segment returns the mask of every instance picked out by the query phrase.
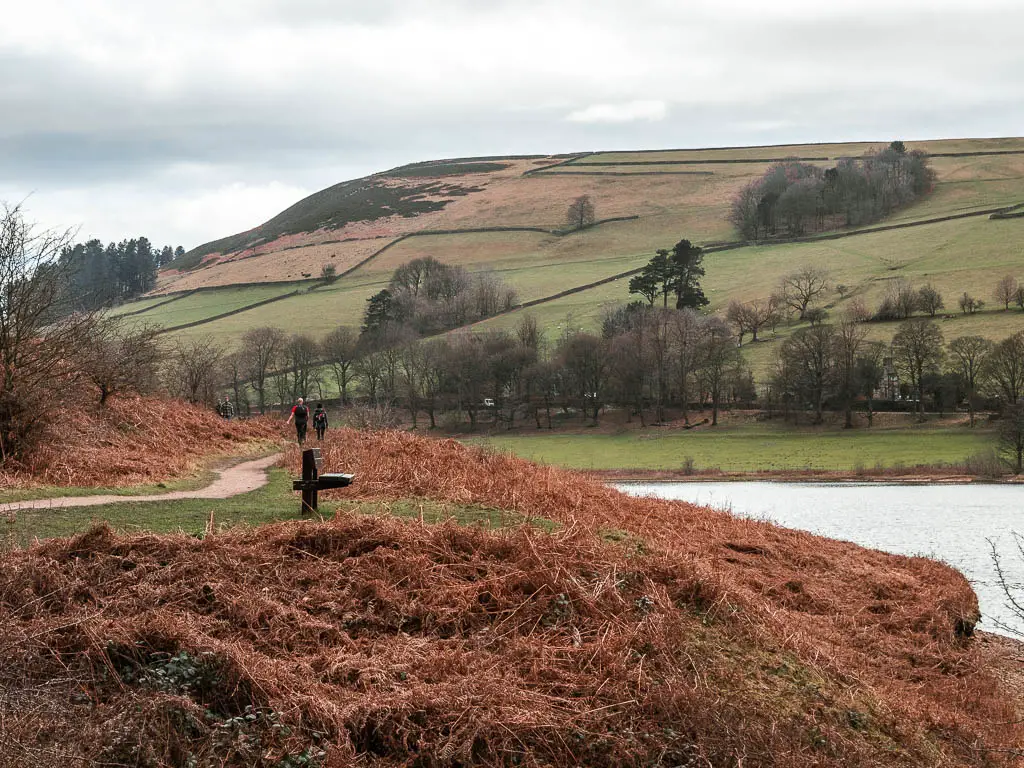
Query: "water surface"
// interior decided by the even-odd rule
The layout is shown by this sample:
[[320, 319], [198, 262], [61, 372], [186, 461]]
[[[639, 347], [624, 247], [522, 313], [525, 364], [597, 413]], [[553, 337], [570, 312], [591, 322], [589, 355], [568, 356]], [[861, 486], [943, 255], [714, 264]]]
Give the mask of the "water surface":
[[1008, 608], [993, 567], [991, 540], [1002, 555], [1003, 567], [1024, 604], [1024, 561], [1011, 532], [1024, 533], [1024, 486], [976, 484], [962, 485], [903, 485], [844, 483], [702, 482], [698, 483], [629, 483], [616, 486], [627, 493], [690, 501], [830, 537], [897, 554], [927, 556], [944, 561], [966, 575], [977, 593], [983, 618], [979, 628], [999, 632], [998, 621], [1024, 633], [1024, 619]]

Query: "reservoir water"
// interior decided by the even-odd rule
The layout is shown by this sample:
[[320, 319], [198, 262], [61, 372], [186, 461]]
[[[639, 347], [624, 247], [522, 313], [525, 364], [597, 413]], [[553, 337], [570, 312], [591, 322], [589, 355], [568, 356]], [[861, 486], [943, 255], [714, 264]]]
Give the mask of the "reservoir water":
[[1024, 555], [1018, 549], [1012, 532], [1024, 534], [1024, 486], [976, 484], [970, 485], [904, 485], [837, 483], [776, 483], [772, 482], [674, 483], [626, 483], [615, 486], [629, 494], [683, 500], [747, 516], [897, 554], [929, 556], [959, 569], [971, 582], [978, 596], [983, 617], [979, 629], [1011, 635], [999, 622], [1024, 634], [1024, 619], [1009, 608], [995, 572], [990, 540], [1000, 552], [1004, 569], [1019, 601], [1024, 606]]

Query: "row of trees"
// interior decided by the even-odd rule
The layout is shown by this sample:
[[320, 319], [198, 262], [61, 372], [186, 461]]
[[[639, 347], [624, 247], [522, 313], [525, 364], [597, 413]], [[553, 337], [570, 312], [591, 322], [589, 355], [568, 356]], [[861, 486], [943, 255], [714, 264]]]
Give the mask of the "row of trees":
[[745, 239], [759, 239], [778, 235], [798, 236], [810, 231], [822, 231], [843, 226], [858, 226], [878, 220], [913, 202], [932, 189], [935, 176], [922, 152], [907, 152], [903, 143], [896, 141], [884, 150], [859, 157], [841, 159], [834, 167], [825, 169], [805, 162], [785, 161], [772, 165], [764, 175], [740, 190], [732, 202], [729, 219]]
[[146, 237], [139, 237], [105, 245], [96, 238], [82, 243], [62, 245], [59, 258], [62, 270], [70, 279], [66, 299], [69, 311], [89, 311], [111, 306], [134, 298], [156, 287], [157, 270], [185, 253], [183, 246], [155, 248]]
[[[797, 330], [780, 345], [766, 395], [767, 404], [778, 403], [788, 411], [811, 410], [815, 423], [821, 423], [826, 406], [844, 411], [846, 426], [852, 426], [852, 413], [855, 401], [864, 400], [870, 425], [873, 400], [879, 392], [888, 399], [901, 399], [914, 403], [922, 419], [927, 403], [940, 412], [966, 403], [973, 427], [978, 403], [992, 403], [1004, 413], [1004, 423], [1013, 426], [1024, 403], [1024, 331], [996, 343], [979, 336], [961, 336], [945, 344], [942, 332], [936, 322], [919, 316], [902, 322], [889, 344], [867, 340], [867, 328], [849, 321], [833, 325], [816, 325]], [[1024, 447], [1013, 448], [1015, 469], [1020, 473]]]
[[470, 274], [463, 267], [444, 264], [429, 256], [413, 260], [399, 267], [392, 276], [388, 286], [368, 299], [362, 330], [368, 337], [381, 338], [396, 334], [401, 329], [408, 329], [418, 335], [429, 335], [477, 321], [511, 309], [518, 301], [516, 292], [491, 273]]
[[[732, 300], [726, 308], [725, 317], [735, 331], [740, 345], [748, 334], [757, 342], [759, 332], [767, 327], [773, 330], [791, 314], [813, 325], [821, 324], [827, 317], [826, 309], [814, 305], [832, 294], [833, 289], [828, 272], [822, 268], [806, 265], [782, 278], [776, 290], [767, 298], [748, 301]], [[916, 288], [908, 279], [900, 277], [888, 281], [884, 295], [874, 311], [869, 310], [858, 296], [851, 298], [843, 313], [844, 319], [853, 322], [905, 320], [920, 312], [932, 318], [946, 308], [944, 296], [930, 282]], [[999, 280], [993, 295], [1007, 311], [1012, 300], [1024, 311], [1024, 290], [1011, 275]], [[985, 302], [966, 291], [957, 298], [957, 305], [963, 314], [973, 314], [985, 307]], [[849, 288], [839, 284], [834, 290], [849, 299]]]
[[238, 353], [225, 359], [235, 378], [230, 384], [243, 411], [251, 391], [261, 412], [272, 399], [287, 402], [298, 396], [322, 396], [326, 389], [334, 389], [346, 403], [352, 399], [355, 386], [360, 398], [371, 403], [406, 407], [414, 424], [424, 412], [434, 427], [439, 411], [461, 411], [474, 429], [483, 410], [511, 425], [528, 414], [551, 427], [553, 409], [574, 409], [596, 423], [605, 405], [625, 403], [645, 424], [649, 415], [661, 421], [669, 404], [681, 406], [684, 419], [694, 404], [709, 403], [716, 422], [720, 403], [738, 398], [754, 399], [753, 380], [744, 366], [729, 328], [717, 318], [703, 316], [690, 309], [652, 309], [636, 303], [607, 314], [601, 335], [567, 327], [557, 342], [546, 344], [533, 318], [526, 316], [514, 331], [468, 332], [425, 340], [412, 337], [395, 338], [388, 344], [368, 343], [350, 328], [340, 327], [319, 340], [269, 327], [249, 330]]

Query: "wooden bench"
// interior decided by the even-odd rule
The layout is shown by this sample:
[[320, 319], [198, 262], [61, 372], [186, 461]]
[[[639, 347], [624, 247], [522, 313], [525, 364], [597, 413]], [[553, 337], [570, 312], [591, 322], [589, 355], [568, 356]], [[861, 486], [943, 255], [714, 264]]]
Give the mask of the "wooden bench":
[[346, 487], [352, 483], [354, 475], [341, 473], [321, 473], [323, 459], [319, 448], [312, 448], [302, 451], [302, 478], [298, 480], [293, 480], [293, 490], [301, 491], [301, 513], [307, 514], [318, 510], [318, 491]]

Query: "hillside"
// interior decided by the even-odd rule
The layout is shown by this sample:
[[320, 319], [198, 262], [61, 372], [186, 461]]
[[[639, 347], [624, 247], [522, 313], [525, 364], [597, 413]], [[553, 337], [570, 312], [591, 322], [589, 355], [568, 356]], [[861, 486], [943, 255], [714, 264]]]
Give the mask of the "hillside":
[[[9, 631], [0, 648], [0, 765], [132, 764], [137, 765], [501, 765], [1010, 766], [1020, 738], [1014, 701], [980, 639], [970, 636], [978, 605], [967, 581], [953, 569], [927, 558], [894, 556], [684, 503], [628, 497], [574, 474], [407, 433], [345, 432], [324, 446], [326, 463], [356, 472], [357, 484], [335, 494], [335, 519], [216, 531], [212, 518], [205, 535], [116, 534], [107, 527], [8, 553], [0, 558], [0, 616]], [[438, 503], [480, 512], [501, 528], [424, 523], [423, 510]], [[405, 507], [413, 518], [402, 522], [386, 513]], [[282, 463], [291, 468], [298, 459], [295, 449]]]
[[[483, 158], [418, 164], [331, 187], [296, 204], [256, 230], [207, 244], [185, 255], [183, 269], [164, 271], [156, 296], [120, 308], [118, 312], [186, 334], [212, 334], [230, 344], [251, 327], [268, 324], [320, 334], [340, 324], [358, 325], [367, 298], [384, 286], [397, 264], [425, 255], [475, 271], [493, 271], [518, 290], [520, 300], [549, 328], [566, 321], [591, 327], [605, 304], [627, 300], [625, 279], [587, 287], [638, 268], [658, 249], [685, 237], [707, 248], [705, 288], [716, 311], [731, 301], [765, 297], [784, 273], [807, 262], [829, 267], [834, 282], [849, 289], [828, 302], [834, 310], [855, 299], [873, 306], [893, 278], [902, 277], [917, 285], [929, 281], [946, 294], [948, 336], [972, 333], [1001, 336], [1024, 327], [1024, 312], [996, 313], [990, 296], [996, 280], [1007, 272], [1022, 277], [1024, 218], [989, 219], [990, 211], [1024, 202], [1024, 138], [907, 142], [907, 148], [927, 152], [938, 179], [934, 191], [925, 199], [864, 230], [810, 238], [808, 242], [718, 248], [737, 237], [726, 217], [733, 194], [779, 159], [796, 157], [821, 166], [883, 146], [888, 142], [645, 152], [602, 152], [565, 157]], [[599, 223], [581, 232], [562, 232], [568, 202], [582, 193], [594, 200]], [[987, 301], [990, 309], [967, 318], [956, 315], [955, 299], [964, 289]], [[343, 277], [327, 287], [315, 279], [328, 263]], [[517, 312], [484, 322], [484, 327], [504, 326], [518, 321]], [[881, 337], [891, 335], [891, 326], [872, 326]], [[768, 342], [751, 353], [767, 357]]]
[[53, 420], [42, 426], [39, 439], [20, 463], [9, 458], [0, 472], [0, 499], [8, 500], [43, 486], [52, 491], [54, 487], [109, 488], [189, 478], [211, 457], [241, 454], [266, 447], [280, 438], [277, 425], [263, 419], [225, 421], [209, 409], [178, 400], [152, 396], [116, 394], [101, 407], [83, 397], [75, 402], [52, 404]]

